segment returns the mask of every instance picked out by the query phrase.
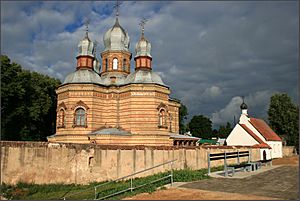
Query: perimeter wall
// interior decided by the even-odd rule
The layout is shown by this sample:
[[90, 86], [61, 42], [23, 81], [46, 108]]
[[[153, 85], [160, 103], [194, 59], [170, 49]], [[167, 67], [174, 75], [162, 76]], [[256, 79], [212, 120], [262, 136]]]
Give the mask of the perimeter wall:
[[[213, 153], [250, 150], [252, 161], [259, 160], [259, 149], [252, 149], [245, 147], [220, 147], [213, 146], [203, 147], [172, 147], [120, 146], [108, 146], [89, 144], [76, 144], [40, 142], [31, 142], [1, 141], [1, 181], [8, 184], [15, 184], [19, 182], [43, 184], [56, 183], [70, 183], [85, 184], [97, 181], [97, 182], [115, 179], [171, 160], [176, 159], [173, 165], [173, 169], [182, 169], [186, 168], [195, 169], [207, 168], [207, 152]], [[168, 170], [172, 167], [168, 164], [139, 175], [145, 176]], [[211, 165], [212, 167], [221, 165], [225, 162], [221, 161], [213, 161]], [[229, 163], [236, 163], [237, 159], [229, 159]], [[241, 161], [245, 161], [249, 159], [245, 157]]]

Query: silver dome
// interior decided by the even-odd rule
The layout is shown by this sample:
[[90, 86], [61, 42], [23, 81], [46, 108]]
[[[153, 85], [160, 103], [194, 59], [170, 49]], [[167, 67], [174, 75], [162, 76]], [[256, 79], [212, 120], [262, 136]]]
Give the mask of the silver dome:
[[89, 38], [87, 32], [86, 35], [79, 43], [78, 46], [79, 51], [78, 52], [78, 56], [85, 55], [83, 56], [88, 55], [94, 57], [94, 44]]
[[134, 57], [143, 56], [148, 56], [152, 58], [151, 53], [150, 55], [151, 51], [151, 44], [144, 36], [143, 34], [141, 38], [139, 41], [136, 45], [135, 50], [136, 56]]
[[78, 70], [69, 74], [65, 79], [63, 83], [63, 84], [72, 83], [93, 83], [102, 84], [102, 81], [100, 76], [92, 70], [88, 69], [81, 69], [79, 70]]
[[129, 51], [130, 39], [128, 34], [120, 25], [117, 18], [115, 23], [113, 27], [111, 28], [104, 34], [103, 39], [105, 48], [104, 51], [109, 50], [122, 50]]
[[136, 83], [150, 83], [162, 85], [166, 86], [163, 82], [160, 76], [156, 73], [149, 70], [142, 70], [142, 69], [134, 72], [127, 76], [126, 81], [125, 79], [125, 84]]

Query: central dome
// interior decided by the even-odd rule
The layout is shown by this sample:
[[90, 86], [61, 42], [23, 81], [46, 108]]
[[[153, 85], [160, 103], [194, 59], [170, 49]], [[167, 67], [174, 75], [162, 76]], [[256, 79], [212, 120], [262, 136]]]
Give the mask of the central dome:
[[127, 32], [123, 29], [119, 23], [118, 19], [117, 17], [114, 26], [111, 28], [105, 33], [103, 38], [105, 49], [104, 51], [109, 50], [122, 50], [129, 51], [130, 40]]

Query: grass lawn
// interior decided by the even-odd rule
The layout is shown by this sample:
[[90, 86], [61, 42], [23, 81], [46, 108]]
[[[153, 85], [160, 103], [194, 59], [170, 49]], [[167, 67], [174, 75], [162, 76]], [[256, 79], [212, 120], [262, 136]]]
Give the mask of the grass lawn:
[[[95, 193], [94, 186], [99, 185], [106, 182], [99, 183], [90, 183], [89, 185], [67, 184], [47, 184], [43, 185], [33, 184], [19, 183], [15, 186], [3, 184], [1, 188], [4, 197], [8, 199], [21, 200], [40, 200], [61, 199], [65, 197], [65, 199], [77, 200], [90, 199], [88, 200], [94, 199]], [[166, 184], [170, 183], [170, 177], [164, 179], [159, 181], [155, 182], [154, 181], [163, 177], [170, 175], [170, 171], [168, 171], [141, 178], [134, 178], [132, 184], [133, 188], [143, 185], [143, 187], [134, 189], [132, 192], [128, 190], [122, 193], [106, 198], [104, 199], [121, 199], [125, 197], [131, 196], [143, 192], [152, 192]], [[194, 170], [186, 169], [181, 170], [173, 170], [173, 182], [184, 182], [195, 181], [210, 178], [207, 175], [207, 169]], [[102, 186], [97, 189], [97, 193], [96, 195], [97, 199], [101, 198], [114, 193], [130, 188], [130, 179], [125, 181], [112, 182]], [[211, 169], [213, 171], [223, 170], [223, 167], [219, 167]]]

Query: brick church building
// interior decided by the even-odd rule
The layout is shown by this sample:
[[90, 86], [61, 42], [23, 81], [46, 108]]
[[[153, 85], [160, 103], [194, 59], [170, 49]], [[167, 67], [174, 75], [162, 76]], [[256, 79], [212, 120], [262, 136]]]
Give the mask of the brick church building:
[[137, 145], [160, 146], [180, 145], [185, 146], [195, 145], [198, 139], [196, 138], [179, 134], [179, 114], [180, 102], [174, 99], [170, 98], [170, 88], [164, 83], [159, 75], [155, 73], [152, 67], [151, 45], [144, 35], [144, 30], [143, 25], [141, 36], [135, 47], [135, 53], [134, 57], [135, 65], [134, 70], [132, 73], [129, 65], [133, 55], [129, 50], [130, 39], [126, 30], [121, 26], [117, 15], [114, 25], [105, 33], [103, 39], [104, 49], [101, 53], [102, 65], [100, 70], [100, 62], [96, 59], [94, 43], [90, 39], [87, 30], [84, 37], [79, 43], [78, 48], [77, 63], [76, 70], [68, 75], [56, 91], [58, 96], [57, 107], [57, 126], [55, 134], [46, 138], [51, 142], [82, 143], [90, 143], [110, 145]]

